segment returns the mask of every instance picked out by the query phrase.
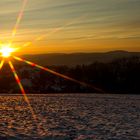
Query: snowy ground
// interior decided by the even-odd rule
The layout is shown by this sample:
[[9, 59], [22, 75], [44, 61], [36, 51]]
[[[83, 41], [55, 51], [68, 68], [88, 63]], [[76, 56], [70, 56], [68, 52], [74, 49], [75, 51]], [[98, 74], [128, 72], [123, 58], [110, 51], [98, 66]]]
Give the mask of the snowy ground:
[[24, 100], [22, 96], [12, 95], [0, 95], [0, 139], [5, 140], [5, 139], [18, 140], [18, 139], [25, 140], [73, 140], [140, 140], [140, 95], [105, 95], [96, 94], [92, 95], [86, 94], [83, 95], [79, 94], [65, 94], [67, 95], [59, 94], [54, 95], [50, 94], [48, 95], [37, 95], [29, 96], [30, 103], [36, 115], [37, 119], [33, 119], [32, 115], [28, 106]]

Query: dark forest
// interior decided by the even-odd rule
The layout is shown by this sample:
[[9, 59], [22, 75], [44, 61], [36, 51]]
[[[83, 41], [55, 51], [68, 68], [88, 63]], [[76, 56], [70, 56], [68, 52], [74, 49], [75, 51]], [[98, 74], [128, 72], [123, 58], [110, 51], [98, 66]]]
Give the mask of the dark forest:
[[[63, 66], [47, 66], [51, 69], [58, 72], [78, 80], [94, 86], [98, 88], [103, 90], [106, 93], [128, 94], [139, 94], [140, 92], [140, 57], [131, 57], [129, 58], [123, 58], [114, 60], [111, 62], [106, 63], [100, 62], [95, 62], [89, 65], [78, 65], [73, 67]], [[29, 66], [20, 64], [15, 64], [16, 70], [27, 93], [100, 93], [96, 89], [78, 84], [64, 79], [56, 76], [44, 71], [33, 68]], [[0, 82], [0, 92], [3, 93], [20, 93], [20, 90], [8, 66], [8, 64], [5, 64], [3, 70], [1, 71]]]

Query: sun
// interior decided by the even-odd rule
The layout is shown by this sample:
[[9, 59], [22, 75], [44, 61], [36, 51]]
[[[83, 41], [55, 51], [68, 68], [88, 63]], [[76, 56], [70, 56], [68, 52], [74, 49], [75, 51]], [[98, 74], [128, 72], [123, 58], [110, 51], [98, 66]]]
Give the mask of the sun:
[[4, 45], [1, 45], [0, 50], [1, 56], [7, 58], [11, 56], [11, 53], [15, 51], [15, 48], [13, 48], [12, 49], [11, 44], [6, 45], [8, 44]]

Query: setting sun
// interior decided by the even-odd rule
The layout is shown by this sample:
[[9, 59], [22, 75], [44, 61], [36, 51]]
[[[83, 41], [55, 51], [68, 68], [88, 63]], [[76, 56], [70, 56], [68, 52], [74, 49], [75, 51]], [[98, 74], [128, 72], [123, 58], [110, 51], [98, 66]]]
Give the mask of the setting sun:
[[2, 56], [2, 57], [6, 57], [6, 58], [12, 55], [10, 54], [16, 50], [10, 46], [12, 45], [2, 45], [1, 49], [0, 47], [0, 52]]

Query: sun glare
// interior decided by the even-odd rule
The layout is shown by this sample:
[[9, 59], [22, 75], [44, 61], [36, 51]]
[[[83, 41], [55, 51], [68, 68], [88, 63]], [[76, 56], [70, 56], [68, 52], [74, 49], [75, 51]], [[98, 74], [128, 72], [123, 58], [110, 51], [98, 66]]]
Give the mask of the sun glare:
[[15, 49], [10, 46], [12, 45], [2, 45], [0, 49], [1, 56], [7, 58], [11, 56], [11, 53], [15, 51]]

